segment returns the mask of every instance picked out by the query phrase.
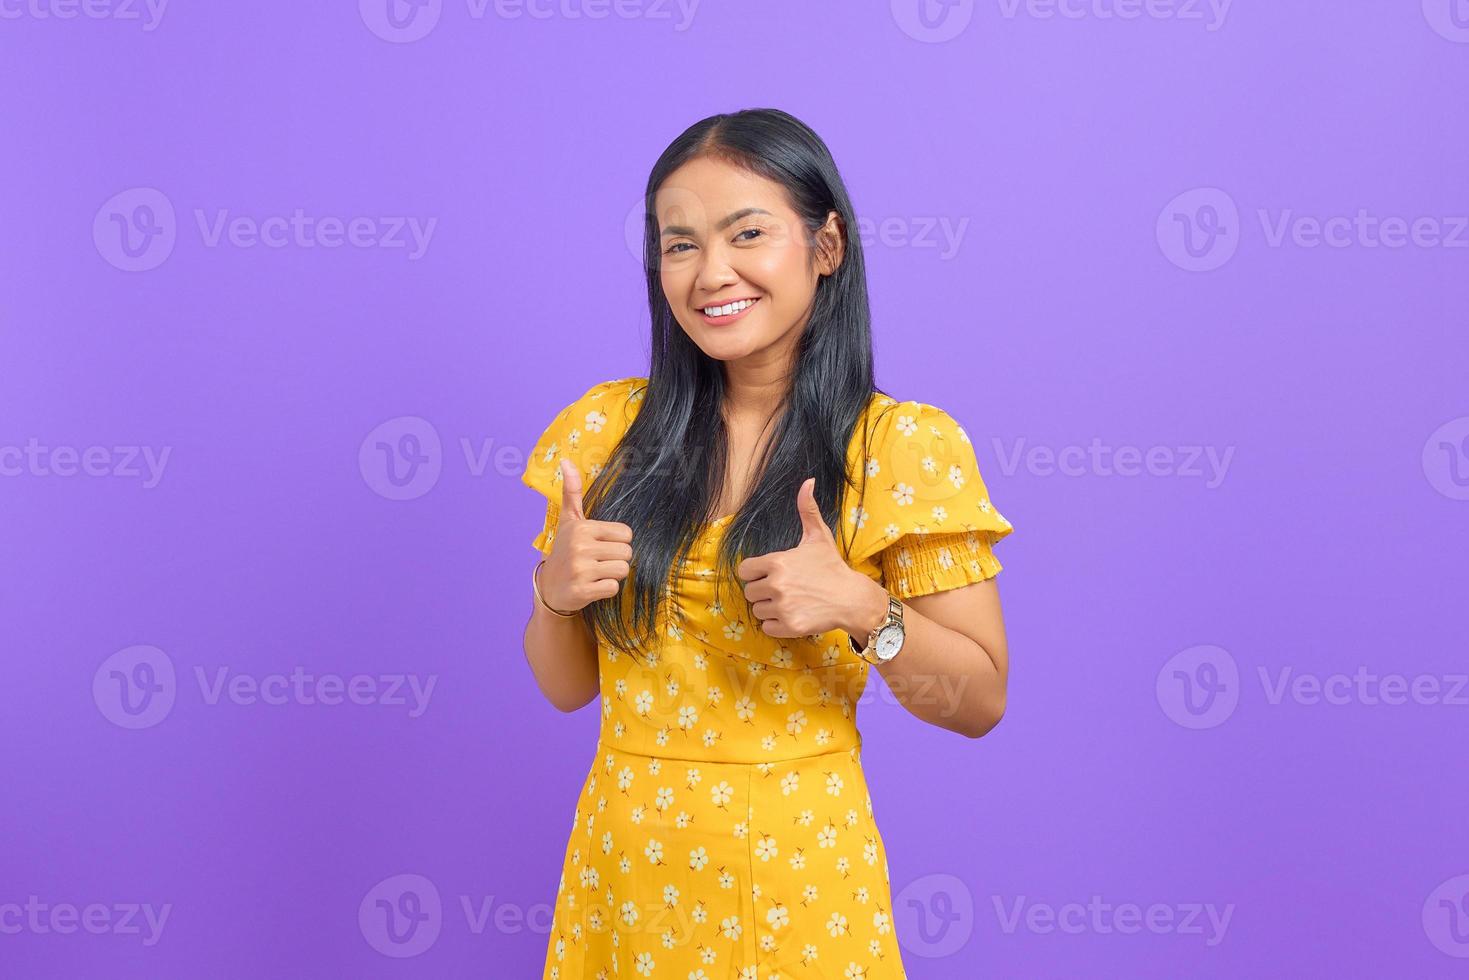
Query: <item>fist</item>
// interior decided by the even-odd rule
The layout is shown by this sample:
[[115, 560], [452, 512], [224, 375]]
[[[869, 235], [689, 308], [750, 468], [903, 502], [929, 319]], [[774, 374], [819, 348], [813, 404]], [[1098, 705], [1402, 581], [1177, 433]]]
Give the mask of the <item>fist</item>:
[[846, 564], [814, 498], [814, 477], [805, 480], [798, 490], [796, 505], [804, 533], [796, 548], [743, 559], [735, 569], [763, 632], [772, 637], [795, 637], [819, 634], [842, 627], [851, 621], [853, 601], [872, 582]]
[[583, 486], [579, 472], [571, 460], [563, 458], [560, 465], [563, 487], [557, 527], [552, 550], [540, 572], [539, 583], [541, 592], [547, 604], [563, 612], [578, 610], [598, 599], [616, 596], [622, 581], [628, 576], [633, 555], [631, 526], [618, 522], [590, 520], [585, 516], [582, 505]]

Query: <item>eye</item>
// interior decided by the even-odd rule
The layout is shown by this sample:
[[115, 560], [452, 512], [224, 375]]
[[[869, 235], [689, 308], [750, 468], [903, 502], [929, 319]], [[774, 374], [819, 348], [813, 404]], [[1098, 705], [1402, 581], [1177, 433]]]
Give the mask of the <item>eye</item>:
[[683, 246], [693, 247], [689, 242], [675, 242], [666, 249], [664, 250], [665, 254], [682, 254], [678, 247]]
[[[735, 240], [740, 242], [745, 234], [753, 234], [757, 236], [760, 236], [764, 234], [763, 230], [755, 227], [743, 229], [739, 234], [736, 235]], [[751, 238], [749, 239], [743, 239], [745, 241], [752, 241], [755, 239]]]

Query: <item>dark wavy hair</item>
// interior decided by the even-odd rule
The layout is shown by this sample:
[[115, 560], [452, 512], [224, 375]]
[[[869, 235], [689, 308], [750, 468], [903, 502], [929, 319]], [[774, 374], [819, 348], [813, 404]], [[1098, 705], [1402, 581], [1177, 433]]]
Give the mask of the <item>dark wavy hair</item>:
[[754, 618], [733, 571], [741, 558], [795, 547], [803, 534], [795, 503], [800, 483], [815, 475], [814, 496], [845, 552], [842, 515], [848, 486], [847, 447], [876, 388], [864, 260], [850, 199], [827, 146], [807, 125], [782, 110], [763, 108], [710, 116], [692, 125], [668, 146], [653, 166], [645, 188], [644, 262], [651, 319], [650, 369], [640, 411], [583, 497], [586, 514], [592, 519], [622, 522], [632, 527], [634, 557], [618, 595], [589, 603], [584, 613], [591, 628], [634, 658], [652, 630], [672, 572], [681, 571], [695, 540], [718, 515], [711, 513], [724, 482], [728, 442], [723, 410], [726, 382], [721, 363], [705, 354], [678, 325], [660, 281], [662, 249], [654, 203], [656, 193], [673, 170], [698, 157], [714, 157], [780, 184], [806, 230], [807, 244], [833, 211], [839, 216], [845, 250], [838, 269], [818, 280], [808, 323], [800, 339], [792, 382], [776, 413], [776, 428], [755, 468], [754, 487], [724, 533], [715, 571], [717, 583], [731, 586]]

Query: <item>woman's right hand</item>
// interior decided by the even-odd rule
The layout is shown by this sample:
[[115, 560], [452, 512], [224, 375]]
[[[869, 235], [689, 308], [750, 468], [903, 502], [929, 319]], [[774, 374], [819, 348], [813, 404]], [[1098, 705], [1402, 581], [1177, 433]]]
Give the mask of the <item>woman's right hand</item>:
[[563, 485], [562, 498], [552, 551], [540, 571], [539, 586], [546, 603], [562, 612], [578, 611], [595, 600], [614, 596], [618, 593], [621, 581], [628, 576], [633, 555], [631, 526], [622, 523], [587, 519], [582, 508], [582, 481], [575, 465], [570, 459], [563, 458], [560, 464]]

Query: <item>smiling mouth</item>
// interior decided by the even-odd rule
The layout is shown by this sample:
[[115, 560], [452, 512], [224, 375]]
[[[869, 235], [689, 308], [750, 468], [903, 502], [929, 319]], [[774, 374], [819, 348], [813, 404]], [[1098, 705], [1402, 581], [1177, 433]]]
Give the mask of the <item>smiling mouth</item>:
[[759, 302], [760, 298], [748, 298], [717, 306], [710, 306], [697, 308], [702, 318], [709, 324], [723, 324], [732, 322], [739, 319]]

